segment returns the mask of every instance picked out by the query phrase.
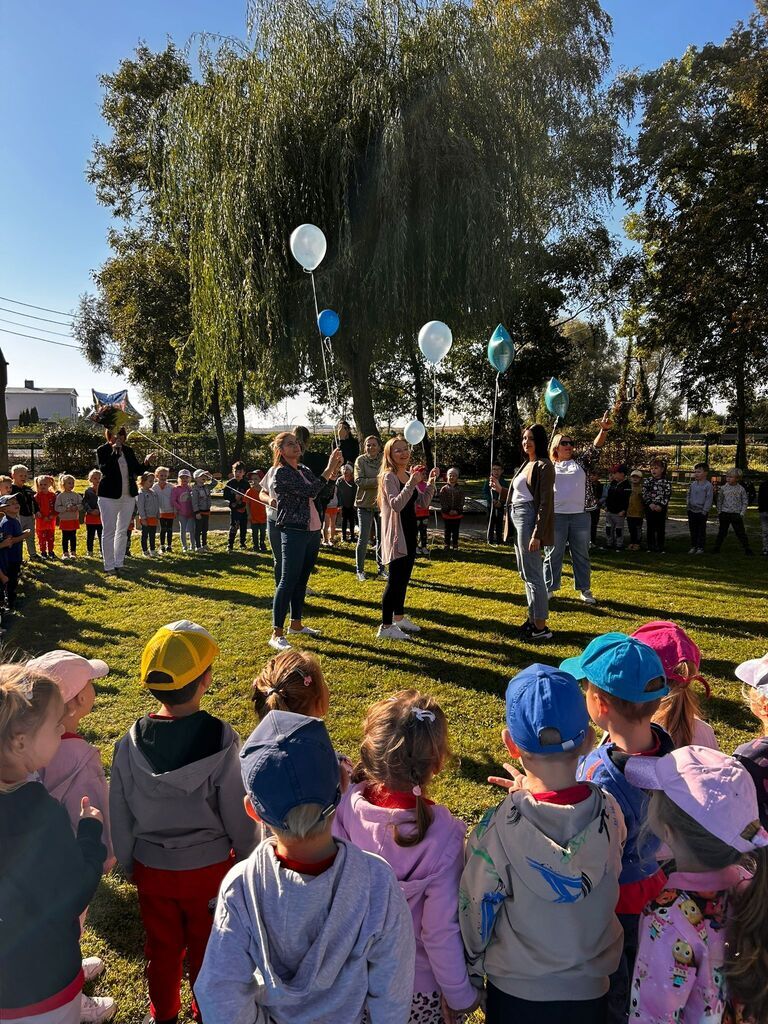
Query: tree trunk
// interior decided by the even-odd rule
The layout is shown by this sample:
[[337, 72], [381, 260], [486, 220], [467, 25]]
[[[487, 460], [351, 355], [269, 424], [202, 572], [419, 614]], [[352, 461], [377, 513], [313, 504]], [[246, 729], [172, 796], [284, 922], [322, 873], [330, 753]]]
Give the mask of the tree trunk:
[[521, 447], [521, 423], [513, 374], [509, 373], [502, 378], [497, 414], [497, 427], [496, 432], [497, 446], [494, 457], [503, 464], [507, 471], [511, 472], [523, 462], [525, 457]]
[[361, 440], [370, 435], [380, 436], [375, 420], [370, 383], [371, 350], [357, 351], [339, 346], [337, 350], [339, 359], [349, 380], [352, 396], [354, 421], [357, 432]]
[[[421, 363], [414, 349], [410, 351], [409, 359], [414, 381], [414, 402], [416, 419], [426, 426], [425, 422], [423, 376]], [[422, 443], [424, 450], [426, 466], [431, 469], [434, 465], [434, 457], [432, 441], [427, 430]]]
[[2, 350], [0, 350], [0, 473], [5, 474], [9, 474], [8, 437], [8, 423], [6, 411], [7, 365]]
[[748, 469], [746, 438], [747, 416], [747, 391], [744, 367], [739, 362], [735, 379], [735, 413], [737, 436], [735, 465], [745, 473]]
[[235, 407], [236, 415], [236, 429], [234, 449], [232, 456], [232, 463], [237, 462], [241, 460], [244, 446], [245, 434], [245, 410], [244, 387], [242, 381], [238, 381], [236, 387]]
[[213, 419], [219, 452], [219, 465], [220, 471], [223, 475], [227, 475], [230, 467], [227, 448], [227, 443], [221, 413], [219, 390], [218, 382], [214, 381], [210, 403], [210, 411]]

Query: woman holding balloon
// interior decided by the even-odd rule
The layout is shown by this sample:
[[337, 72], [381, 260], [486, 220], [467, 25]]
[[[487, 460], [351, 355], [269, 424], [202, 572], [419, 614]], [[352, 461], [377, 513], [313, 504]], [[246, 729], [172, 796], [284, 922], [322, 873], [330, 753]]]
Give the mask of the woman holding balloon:
[[548, 592], [552, 594], [560, 589], [565, 546], [569, 545], [573, 567], [575, 590], [580, 592], [582, 601], [593, 606], [596, 602], [591, 590], [591, 568], [589, 550], [591, 531], [591, 512], [597, 505], [590, 474], [599, 460], [599, 449], [603, 447], [612, 424], [607, 412], [601, 422], [599, 431], [592, 444], [585, 445], [581, 450], [575, 452], [573, 438], [567, 433], [556, 433], [552, 439], [550, 451], [555, 471], [554, 518], [554, 542], [546, 550], [544, 573]]
[[409, 467], [411, 460], [411, 449], [404, 436], [396, 436], [385, 444], [378, 484], [378, 498], [382, 522], [381, 551], [382, 561], [388, 566], [389, 578], [382, 599], [382, 622], [376, 635], [380, 638], [405, 640], [410, 632], [420, 632], [420, 627], [405, 614], [405, 599], [416, 556], [417, 526], [415, 508], [417, 504], [428, 508], [435, 492], [435, 482], [439, 472], [437, 468], [431, 469], [424, 492], [417, 486], [423, 482], [423, 473], [418, 469]]
[[[548, 612], [548, 597], [544, 577], [542, 558], [544, 546], [553, 544], [554, 532], [554, 467], [547, 454], [547, 432], [541, 424], [533, 424], [524, 430], [521, 445], [528, 459], [514, 474], [508, 492], [507, 502], [510, 507], [511, 521], [515, 528], [515, 546], [518, 571], [525, 586], [528, 614], [522, 626], [522, 637], [533, 640], [550, 640], [553, 635], [547, 624]], [[501, 487], [497, 481], [490, 484], [494, 490]]]

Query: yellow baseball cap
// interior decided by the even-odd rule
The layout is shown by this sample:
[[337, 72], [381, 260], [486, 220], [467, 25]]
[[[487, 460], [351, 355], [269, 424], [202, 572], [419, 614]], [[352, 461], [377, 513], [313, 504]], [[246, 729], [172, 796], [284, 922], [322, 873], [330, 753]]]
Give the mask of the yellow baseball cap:
[[[202, 675], [211, 665], [220, 652], [220, 648], [209, 632], [201, 626], [188, 620], [181, 620], [163, 626], [156, 632], [143, 651], [141, 663], [141, 680], [143, 686], [160, 691], [173, 691], [181, 689]], [[147, 682], [147, 676], [153, 672], [161, 672], [171, 678], [170, 682]]]

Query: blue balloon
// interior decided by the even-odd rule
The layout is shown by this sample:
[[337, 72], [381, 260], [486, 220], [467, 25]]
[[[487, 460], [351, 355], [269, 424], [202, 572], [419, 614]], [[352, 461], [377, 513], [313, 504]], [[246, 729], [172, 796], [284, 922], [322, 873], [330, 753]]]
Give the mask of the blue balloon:
[[329, 309], [325, 309], [318, 315], [318, 326], [322, 335], [329, 338], [335, 335], [339, 328], [340, 324], [340, 319], [338, 315], [335, 311]]
[[500, 374], [505, 373], [514, 360], [515, 348], [509, 333], [503, 325], [499, 324], [494, 331], [488, 343], [487, 354], [490, 365]]
[[570, 400], [567, 390], [563, 386], [557, 379], [553, 377], [548, 382], [545, 393], [545, 401], [546, 407], [551, 414], [562, 419], [566, 417], [568, 411]]

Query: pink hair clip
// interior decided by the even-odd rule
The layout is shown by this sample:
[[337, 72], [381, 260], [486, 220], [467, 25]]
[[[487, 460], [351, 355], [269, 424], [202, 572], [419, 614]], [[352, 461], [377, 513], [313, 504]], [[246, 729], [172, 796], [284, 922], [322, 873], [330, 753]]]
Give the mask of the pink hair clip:
[[305, 673], [303, 679], [304, 685], [308, 687], [312, 684], [313, 680], [311, 674]]
[[422, 790], [420, 786], [421, 785], [415, 785], [412, 789], [413, 796], [420, 797], [422, 796]]

